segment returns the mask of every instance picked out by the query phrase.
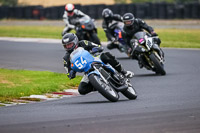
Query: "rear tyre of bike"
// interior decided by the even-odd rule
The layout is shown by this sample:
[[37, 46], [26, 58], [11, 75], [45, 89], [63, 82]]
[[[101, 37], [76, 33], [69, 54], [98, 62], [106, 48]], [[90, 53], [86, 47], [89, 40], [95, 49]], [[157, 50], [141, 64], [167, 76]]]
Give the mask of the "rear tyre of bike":
[[137, 98], [137, 94], [135, 89], [131, 86], [129, 86], [127, 90], [122, 92], [121, 93], [128, 98], [128, 99], [133, 100]]
[[164, 64], [159, 62], [159, 61], [156, 57], [154, 53], [153, 53], [149, 56], [150, 58], [154, 64], [155, 68], [155, 72], [162, 75], [166, 75], [166, 71], [164, 69]]
[[91, 41], [97, 44], [101, 45], [100, 39], [98, 38], [97, 33], [92, 33], [91, 36]]
[[97, 89], [98, 92], [102, 94], [105, 98], [112, 102], [114, 102], [118, 101], [119, 97], [119, 95], [111, 86], [106, 84], [98, 75], [92, 74], [89, 76], [89, 80], [91, 84], [92, 84], [95, 89]]

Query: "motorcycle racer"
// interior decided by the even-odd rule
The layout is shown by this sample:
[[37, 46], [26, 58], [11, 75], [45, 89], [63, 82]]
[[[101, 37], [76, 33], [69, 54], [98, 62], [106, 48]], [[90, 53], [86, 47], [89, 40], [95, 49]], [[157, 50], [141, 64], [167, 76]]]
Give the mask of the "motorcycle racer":
[[[102, 14], [103, 20], [102, 27], [103, 29], [106, 34], [107, 40], [108, 38], [109, 44], [107, 46], [108, 49], [118, 48], [119, 50], [120, 48], [118, 44], [115, 44], [115, 40], [116, 42], [114, 35], [114, 29], [117, 28], [117, 23], [120, 22], [122, 22], [122, 16], [121, 16], [118, 14], [113, 14], [113, 13], [110, 9], [106, 8], [102, 11]], [[116, 26], [113, 27], [114, 24], [116, 24]]]
[[[123, 37], [125, 40], [127, 45], [128, 44], [130, 48], [129, 47], [128, 54], [132, 56], [132, 58], [137, 59], [138, 59], [137, 55], [137, 51], [134, 49], [138, 49], [136, 48], [140, 46], [138, 45], [137, 44], [137, 40], [133, 39], [135, 33], [145, 30], [153, 37], [154, 36], [158, 36], [158, 35], [151, 26], [147, 25], [142, 19], [137, 18], [136, 19], [132, 13], [125, 13], [123, 16], [123, 20], [124, 26], [123, 31], [124, 29]], [[161, 40], [157, 37], [158, 38], [154, 38], [155, 43], [159, 46], [160, 46]], [[138, 62], [141, 69], [143, 66], [141, 62], [140, 61]], [[163, 57], [164, 57], [164, 53], [161, 48], [160, 50]]]
[[[125, 13], [123, 16], [124, 29], [123, 27], [124, 32], [123, 37], [128, 45], [131, 47], [131, 44], [132, 42], [134, 46], [135, 40], [132, 39], [134, 34], [140, 31], [146, 30], [147, 32], [151, 34], [151, 36], [158, 36], [158, 35], [151, 26], [147, 25], [142, 19], [137, 18], [136, 19], [132, 13]], [[158, 38], [159, 39], [155, 40], [160, 47], [161, 40]], [[132, 50], [130, 48], [129, 52], [130, 54]]]
[[[101, 52], [103, 51], [103, 47], [97, 44], [93, 43], [89, 41], [83, 40], [79, 41], [77, 36], [75, 34], [71, 33], [67, 33], [63, 36], [62, 41], [62, 43], [65, 50], [66, 50], [66, 54], [65, 55], [63, 58], [64, 63], [64, 67], [67, 72], [69, 78], [72, 79], [76, 77], [76, 73], [75, 71], [71, 69], [70, 56], [70, 55], [75, 49], [79, 47], [83, 47], [83, 48], [91, 53]], [[106, 65], [108, 63], [119, 72], [123, 74], [128, 78], [134, 77], [133, 76], [134, 74], [130, 71], [125, 71], [120, 64], [113, 55], [108, 52], [104, 52], [106, 53], [101, 53], [100, 58]], [[84, 95], [94, 90], [92, 86], [89, 82], [88, 76], [84, 75], [79, 85], [78, 90], [81, 95]]]
[[90, 17], [79, 10], [74, 8], [76, 7], [72, 4], [68, 4], [65, 6], [65, 10], [63, 16], [63, 21], [64, 21], [66, 26], [63, 31], [62, 36], [66, 33], [70, 32], [71, 30], [76, 28], [75, 26], [79, 18], [84, 17]]

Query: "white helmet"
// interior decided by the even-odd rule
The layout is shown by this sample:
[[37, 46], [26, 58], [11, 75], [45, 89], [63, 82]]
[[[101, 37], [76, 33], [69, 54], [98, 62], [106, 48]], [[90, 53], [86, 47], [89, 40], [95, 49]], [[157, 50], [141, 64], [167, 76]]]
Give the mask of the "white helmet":
[[65, 6], [65, 10], [69, 13], [72, 13], [73, 12], [75, 8], [73, 4], [68, 4]]

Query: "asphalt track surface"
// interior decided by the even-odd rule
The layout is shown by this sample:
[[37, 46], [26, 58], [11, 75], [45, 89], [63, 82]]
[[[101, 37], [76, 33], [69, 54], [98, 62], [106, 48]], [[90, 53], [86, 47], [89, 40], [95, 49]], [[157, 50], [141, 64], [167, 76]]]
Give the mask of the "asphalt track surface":
[[[128, 100], [120, 94], [120, 101], [113, 103], [108, 101], [97, 92], [91, 93], [87, 95], [50, 101], [46, 101], [21, 105], [6, 107], [0, 107], [0, 133], [56, 133], [126, 133], [200, 133], [200, 71], [200, 50], [176, 49], [164, 49], [166, 62], [165, 63], [165, 67], [167, 75], [163, 76], [159, 76], [150, 71], [143, 69], [139, 69], [137, 61], [128, 59], [125, 54], [121, 53], [116, 50], [111, 51], [123, 65], [125, 69], [133, 71], [135, 73], [135, 77], [131, 79], [131, 81], [138, 93], [138, 98], [135, 100]], [[46, 71], [50, 71], [64, 73], [62, 58], [65, 52], [60, 43], [21, 42], [1, 41], [0, 42], [0, 68], [21, 69]]]

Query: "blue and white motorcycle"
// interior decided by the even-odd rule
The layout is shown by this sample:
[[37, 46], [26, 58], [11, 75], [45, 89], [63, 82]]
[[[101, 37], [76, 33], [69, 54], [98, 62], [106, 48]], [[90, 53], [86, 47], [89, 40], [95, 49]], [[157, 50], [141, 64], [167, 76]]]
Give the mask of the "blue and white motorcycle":
[[86, 74], [88, 77], [89, 81], [95, 89], [107, 99], [112, 102], [114, 102], [118, 101], [119, 97], [118, 91], [119, 92], [120, 92], [129, 99], [135, 99], [137, 98], [137, 94], [135, 90], [131, 84], [130, 85], [130, 80], [122, 75], [122, 74], [117, 72], [114, 68], [109, 65], [105, 64], [101, 61], [99, 57], [95, 57], [81, 47], [79, 47], [71, 53], [70, 58], [71, 63], [71, 67], [74, 71], [82, 73], [82, 72]]

